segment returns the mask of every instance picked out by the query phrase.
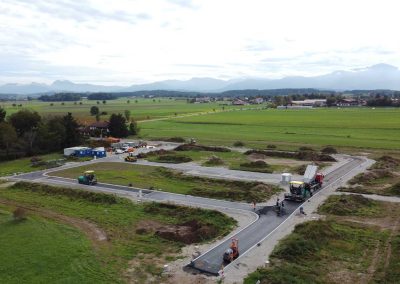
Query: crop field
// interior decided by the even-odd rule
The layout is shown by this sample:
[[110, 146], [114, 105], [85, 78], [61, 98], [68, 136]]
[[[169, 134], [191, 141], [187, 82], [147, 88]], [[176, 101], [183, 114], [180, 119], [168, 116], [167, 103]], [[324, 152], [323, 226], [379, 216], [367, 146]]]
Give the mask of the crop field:
[[373, 109], [369, 108], [330, 109], [323, 108], [319, 109], [295, 110], [283, 110], [271, 109], [235, 111], [157, 121], [142, 122], [140, 126], [142, 130], [141, 135], [146, 138], [169, 137], [179, 136], [188, 138], [193, 137], [202, 143], [231, 145], [235, 141], [243, 141], [248, 146], [266, 147], [268, 143], [283, 143], [289, 145], [300, 145], [304, 144], [321, 146], [330, 145], [345, 147], [373, 148], [384, 149], [398, 149], [400, 145], [400, 109], [386, 108]]
[[[145, 203], [135, 204], [128, 200], [110, 195], [95, 193], [72, 189], [25, 183], [18, 183], [10, 187], [0, 189], [0, 195], [0, 277], [2, 283], [150, 283], [149, 278], [155, 283], [162, 283], [162, 265], [179, 257], [181, 249], [186, 243], [201, 243], [229, 233], [236, 226], [236, 221], [219, 212], [166, 204]], [[200, 224], [203, 231], [182, 231], [193, 238], [186, 241], [179, 239], [169, 238], [155, 232], [169, 229], [174, 230], [183, 229], [193, 222]], [[26, 211], [25, 219], [15, 221], [11, 212], [17, 207]]]
[[[125, 110], [130, 110], [132, 119], [139, 120], [154, 119], [194, 113], [221, 111], [223, 106], [219, 105], [224, 102], [193, 104], [195, 103], [187, 103], [186, 99], [164, 98], [149, 99], [139, 98], [121, 98], [114, 100], [107, 100], [105, 105], [100, 100], [98, 105], [96, 100], [88, 100], [84, 99], [80, 102], [76, 102], [71, 101], [67, 102], [55, 102], [43, 102], [35, 100], [29, 101], [17, 101], [1, 102], [0, 105], [6, 110], [8, 115], [13, 113], [23, 108], [27, 108], [37, 111], [42, 115], [63, 115], [70, 112], [83, 123], [94, 121], [95, 117], [90, 115], [90, 110], [91, 106], [98, 106], [101, 112], [105, 111], [108, 114], [101, 117], [102, 120], [107, 120], [112, 113], [124, 113]], [[234, 108], [234, 106], [224, 106], [226, 110]], [[22, 108], [17, 105], [22, 104]], [[15, 103], [17, 106], [13, 106]]]

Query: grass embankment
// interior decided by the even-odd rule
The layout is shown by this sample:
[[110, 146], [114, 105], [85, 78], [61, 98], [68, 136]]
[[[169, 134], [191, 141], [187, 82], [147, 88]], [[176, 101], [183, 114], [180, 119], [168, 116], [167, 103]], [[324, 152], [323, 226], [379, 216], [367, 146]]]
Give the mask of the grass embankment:
[[272, 195], [280, 190], [279, 188], [259, 182], [235, 181], [231, 180], [215, 179], [185, 175], [179, 172], [159, 167], [146, 166], [123, 163], [107, 163], [103, 162], [85, 166], [77, 167], [51, 173], [52, 175], [70, 178], [75, 178], [80, 175], [83, 171], [90, 170], [95, 170], [97, 177], [100, 182], [110, 183], [120, 185], [126, 185], [131, 184], [136, 187], [156, 189], [176, 193], [238, 201], [259, 202], [268, 200]]
[[323, 108], [319, 109], [297, 110], [278, 110], [274, 109], [258, 110], [247, 110], [212, 114], [195, 117], [191, 117], [169, 120], [140, 123], [142, 137], [150, 138], [179, 136], [184, 138], [195, 137], [199, 143], [218, 145], [231, 145], [235, 141], [239, 140], [245, 143], [247, 147], [260, 148], [265, 147], [267, 143], [290, 145], [315, 145], [319, 147], [326, 145], [345, 147], [389, 149], [398, 149], [400, 142], [400, 109], [382, 108], [373, 109], [369, 108], [328, 109]]
[[345, 191], [357, 193], [375, 194], [384, 195], [389, 195], [400, 196], [400, 159], [393, 157], [384, 155], [376, 159], [376, 163], [367, 171], [356, 176], [351, 180], [349, 182], [350, 186], [340, 188], [339, 191]]
[[293, 233], [281, 241], [272, 253], [270, 267], [260, 268], [245, 279], [244, 283], [254, 283], [259, 280], [263, 283], [396, 283], [400, 276], [400, 256], [394, 252], [398, 250], [400, 245], [400, 230], [398, 222], [400, 211], [400, 205], [368, 200], [361, 196], [332, 196], [320, 207], [319, 212], [328, 215], [326, 220], [313, 221], [297, 225]]
[[[17, 223], [10, 222], [10, 213], [0, 212], [1, 264], [0, 279], [10, 279], [10, 283], [20, 283], [24, 275], [29, 283], [33, 281], [29, 277], [35, 277], [37, 283], [57, 282], [63, 279], [67, 282], [92, 283], [108, 282], [113, 283], [128, 280], [141, 283], [154, 281], [159, 284], [162, 265], [178, 256], [183, 243], [166, 239], [152, 230], [152, 226], [171, 226], [175, 231], [178, 225], [194, 221], [207, 229], [199, 236], [201, 242], [229, 233], [237, 222], [216, 211], [189, 208], [167, 204], [155, 204], [151, 203], [135, 204], [128, 200], [105, 194], [87, 192], [68, 188], [60, 188], [28, 183], [18, 183], [11, 187], [0, 189], [0, 204], [17, 205], [28, 211], [28, 219]], [[39, 214], [47, 218], [74, 224], [93, 224], [99, 228], [85, 233], [92, 243], [75, 229], [36, 217]], [[96, 235], [99, 230], [103, 231], [107, 237], [99, 240]]]

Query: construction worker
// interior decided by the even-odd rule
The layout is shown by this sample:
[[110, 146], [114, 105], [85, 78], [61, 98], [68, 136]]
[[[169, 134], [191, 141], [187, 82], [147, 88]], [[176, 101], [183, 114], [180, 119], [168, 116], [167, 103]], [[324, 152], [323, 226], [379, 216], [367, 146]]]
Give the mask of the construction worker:
[[256, 203], [257, 202], [253, 201], [253, 210], [256, 211]]
[[279, 207], [279, 200], [281, 199], [277, 198], [276, 205], [276, 207]]

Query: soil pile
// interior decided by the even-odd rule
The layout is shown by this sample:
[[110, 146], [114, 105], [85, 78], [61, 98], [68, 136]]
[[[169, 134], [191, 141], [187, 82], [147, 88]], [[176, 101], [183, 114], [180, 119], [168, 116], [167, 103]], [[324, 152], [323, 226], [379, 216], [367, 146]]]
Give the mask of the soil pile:
[[208, 146], [193, 144], [184, 144], [179, 146], [174, 149], [176, 151], [203, 151], [222, 152], [231, 152], [231, 150], [227, 148], [224, 147]]
[[195, 220], [192, 220], [176, 225], [164, 225], [154, 221], [146, 221], [139, 223], [135, 233], [142, 234], [146, 234], [153, 233], [162, 238], [173, 241], [177, 241], [186, 244], [198, 243], [204, 240], [211, 239], [217, 236], [218, 232], [213, 226], [209, 225], [204, 225], [199, 222]]
[[267, 156], [271, 157], [288, 158], [296, 159], [306, 161], [318, 161], [333, 162], [337, 161], [334, 158], [327, 154], [322, 154], [314, 151], [310, 151], [306, 150], [307, 151], [292, 152], [284, 151], [264, 150], [250, 150], [244, 153], [247, 155], [254, 155], [254, 154]]

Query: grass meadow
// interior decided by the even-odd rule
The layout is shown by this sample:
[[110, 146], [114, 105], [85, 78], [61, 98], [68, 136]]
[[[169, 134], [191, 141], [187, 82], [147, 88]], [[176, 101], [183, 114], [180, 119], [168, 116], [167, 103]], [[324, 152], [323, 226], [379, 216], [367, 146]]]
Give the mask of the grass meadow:
[[400, 145], [400, 109], [388, 108], [361, 108], [335, 109], [320, 108], [322, 109], [288, 110], [268, 109], [235, 111], [172, 119], [144, 122], [140, 123], [141, 135], [146, 138], [169, 137], [179, 136], [184, 137], [195, 137], [200, 143], [230, 145], [239, 139], [249, 146], [264, 147], [272, 143], [285, 143], [289, 145], [315, 145], [319, 146], [330, 145], [345, 147], [372, 148], [381, 149], [398, 149]]

